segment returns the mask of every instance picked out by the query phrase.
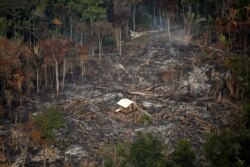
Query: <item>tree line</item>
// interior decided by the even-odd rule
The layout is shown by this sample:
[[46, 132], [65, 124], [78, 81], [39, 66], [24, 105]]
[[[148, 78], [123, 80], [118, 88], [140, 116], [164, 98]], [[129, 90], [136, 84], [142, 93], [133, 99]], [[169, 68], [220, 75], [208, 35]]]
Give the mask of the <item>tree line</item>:
[[0, 63], [1, 93], [2, 105], [5, 101], [11, 109], [11, 101], [15, 98], [19, 98], [22, 105], [22, 97], [24, 93], [28, 95], [33, 92], [39, 93], [42, 88], [50, 88], [55, 89], [56, 95], [64, 89], [65, 77], [67, 73], [72, 73], [78, 68], [82, 79], [86, 73], [86, 64], [91, 59], [91, 55], [98, 54], [100, 61], [106, 46], [111, 45], [117, 54], [122, 54], [122, 40], [128, 39], [129, 35], [129, 30], [136, 31], [140, 31], [155, 28], [167, 31], [170, 37], [171, 26], [180, 25], [185, 31], [185, 39], [189, 41], [197, 37], [203, 38], [206, 44], [210, 44], [217, 40], [221, 49], [239, 49], [243, 52], [246, 51], [249, 39], [249, 10], [250, 12], [249, 0], [225, 0], [221, 1], [213, 0], [105, 0], [23, 0], [24, 1], [15, 0], [11, 1], [3, 0], [0, 3]]

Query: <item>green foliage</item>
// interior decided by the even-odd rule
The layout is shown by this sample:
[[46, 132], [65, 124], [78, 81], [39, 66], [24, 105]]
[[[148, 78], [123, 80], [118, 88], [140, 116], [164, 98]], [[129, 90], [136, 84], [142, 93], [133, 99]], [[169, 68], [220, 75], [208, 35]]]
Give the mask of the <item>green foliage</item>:
[[226, 48], [230, 47], [229, 46], [229, 42], [226, 37], [226, 36], [221, 33], [220, 34], [218, 38], [221, 44]]
[[146, 45], [150, 40], [148, 35], [143, 35], [139, 37], [134, 39], [135, 42], [139, 44]]
[[89, 20], [91, 22], [95, 20], [95, 19], [102, 18], [106, 18], [106, 9], [104, 7], [104, 1], [102, 0], [84, 0], [78, 1], [80, 0], [74, 0], [76, 1], [72, 1], [70, 4], [74, 10], [78, 12], [80, 15], [81, 19], [85, 20]]
[[6, 34], [6, 33], [8, 26], [8, 22], [6, 18], [4, 17], [0, 17], [0, 36], [5, 36]]
[[127, 149], [124, 144], [120, 143], [119, 142], [116, 146], [116, 151], [118, 156], [125, 157], [129, 156], [128, 155], [128, 153]]
[[145, 114], [141, 117], [141, 120], [140, 120], [143, 124], [146, 123], [151, 123], [151, 117], [149, 115]]
[[109, 149], [104, 152], [105, 157], [104, 166], [105, 167], [125, 167], [128, 163], [128, 157], [129, 151], [127, 145], [123, 143], [117, 143], [114, 148]]
[[104, 162], [104, 167], [115, 167], [114, 161], [110, 158], [107, 158]]
[[44, 0], [46, 1], [40, 1], [38, 5], [37, 5], [35, 10], [33, 11], [33, 15], [36, 17], [41, 18], [45, 18], [46, 17], [46, 13], [45, 12], [48, 5], [48, 1]]
[[243, 113], [242, 118], [242, 124], [243, 128], [250, 129], [250, 104], [247, 104], [243, 106], [242, 109], [242, 115]]
[[173, 156], [175, 157], [173, 159], [176, 166], [181, 167], [192, 167], [196, 166], [194, 164], [195, 158], [195, 154], [191, 147], [191, 146], [187, 140], [181, 140], [176, 147], [176, 149]]
[[229, 167], [245, 167], [250, 165], [250, 159], [249, 161], [250, 151], [250, 135], [249, 130], [240, 130], [236, 132], [234, 132], [224, 131], [224, 132], [216, 134], [210, 134], [208, 137], [208, 141], [205, 145], [204, 147], [205, 149], [205, 153], [207, 158], [211, 164], [211, 166], [218, 167], [216, 166]]
[[185, 15], [184, 19], [184, 23], [187, 27], [188, 30], [192, 32], [193, 31], [197, 28], [199, 28], [201, 25], [201, 23], [206, 21], [206, 18], [202, 17], [198, 14], [196, 14], [189, 9], [189, 10]]
[[36, 116], [35, 120], [35, 124], [40, 128], [43, 134], [43, 137], [50, 139], [53, 139], [55, 135], [54, 131], [60, 128], [64, 125], [64, 118], [61, 112], [56, 108], [50, 108], [48, 109], [40, 114], [41, 115]]
[[240, 90], [241, 90], [242, 96], [243, 96], [248, 99], [250, 99], [250, 60], [249, 56], [245, 55], [238, 55], [231, 58], [231, 59], [229, 63], [229, 67], [236, 76], [237, 82], [238, 82], [237, 85]]
[[111, 35], [107, 35], [109, 36], [104, 36], [103, 40], [103, 44], [104, 48], [106, 46], [112, 46], [113, 45], [114, 47], [115, 43], [115, 40], [113, 36]]
[[164, 157], [162, 152], [164, 148], [164, 147], [161, 142], [161, 141], [154, 137], [150, 134], [140, 134], [138, 138], [135, 142], [131, 144], [130, 151], [129, 160], [131, 164], [136, 167], [160, 167], [164, 165]]
[[249, 129], [247, 130], [242, 130], [237, 134], [236, 135], [237, 147], [236, 147], [238, 155], [239, 156], [235, 157], [237, 160], [237, 164], [240, 164], [237, 166], [248, 166], [246, 167], [250, 166], [250, 158], [249, 160], [250, 154], [250, 133]]
[[210, 134], [208, 137], [208, 141], [205, 145], [205, 153], [207, 158], [211, 163], [211, 165], [215, 167], [220, 166], [222, 167], [239, 166], [238, 162], [239, 161], [235, 158], [238, 157], [237, 146], [235, 142], [234, 143], [234, 138], [230, 135], [233, 135], [227, 132], [224, 132], [220, 134]]

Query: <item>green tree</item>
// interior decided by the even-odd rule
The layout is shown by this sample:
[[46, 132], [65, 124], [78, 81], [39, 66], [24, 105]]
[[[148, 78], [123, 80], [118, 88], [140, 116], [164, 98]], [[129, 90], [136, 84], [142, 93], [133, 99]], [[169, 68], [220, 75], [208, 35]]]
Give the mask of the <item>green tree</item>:
[[194, 167], [195, 155], [194, 151], [192, 150], [191, 146], [187, 140], [181, 140], [176, 147], [176, 149], [173, 156], [175, 157], [173, 157], [174, 163], [177, 165], [175, 166], [182, 167]]
[[250, 104], [245, 104], [242, 108], [242, 121], [241, 119], [242, 123], [242, 127], [248, 129], [250, 129]]
[[55, 135], [54, 131], [59, 129], [60, 128], [64, 125], [64, 118], [61, 112], [56, 108], [49, 108], [37, 116], [36, 115], [35, 122], [36, 126], [42, 131], [43, 135], [43, 137], [50, 139], [52, 139], [56, 136]]
[[205, 153], [207, 158], [211, 164], [212, 166], [217, 167], [219, 166], [224, 167], [229, 167], [238, 166], [238, 160], [236, 159], [238, 156], [237, 147], [238, 147], [237, 143], [235, 143], [234, 139], [233, 134], [227, 132], [223, 132], [223, 133], [214, 134], [210, 134], [208, 137], [208, 141], [205, 145], [204, 147], [205, 149]]
[[197, 27], [197, 29], [200, 28], [201, 22], [207, 21], [206, 20], [206, 19], [202, 17], [198, 14], [196, 14], [190, 10], [192, 9], [190, 7], [189, 10], [185, 15], [184, 19], [184, 23], [187, 29], [188, 32], [189, 30], [192, 34], [193, 32]]
[[163, 152], [164, 147], [161, 142], [161, 141], [154, 137], [150, 134], [140, 134], [138, 138], [135, 142], [131, 144], [130, 151], [129, 160], [132, 165], [136, 167], [159, 167], [164, 165], [164, 156], [162, 152]]
[[106, 10], [104, 6], [104, 0], [76, 0], [71, 2], [70, 3], [71, 7], [76, 11], [77, 11], [80, 16], [81, 19], [84, 20], [89, 21], [92, 28], [92, 26], [94, 21], [101, 18], [106, 18]]
[[249, 56], [245, 55], [236, 55], [238, 56], [233, 56], [229, 61], [229, 68], [231, 69], [232, 73], [236, 78], [236, 87], [234, 91], [236, 97], [241, 94], [242, 101], [243, 100], [249, 100], [250, 98], [250, 60]]
[[6, 18], [4, 17], [0, 17], [0, 37], [5, 37], [6, 35], [7, 30], [8, 26], [8, 22]]
[[39, 2], [38, 0], [28, 1], [29, 0], [24, 0], [20, 1], [16, 0], [10, 1], [6, 0], [2, 0], [1, 2], [0, 0], [0, 10], [1, 16], [5, 17], [8, 21], [8, 32], [12, 33], [14, 37], [17, 37], [19, 35], [23, 35], [31, 30], [29, 24], [27, 27], [27, 20], [31, 20], [29, 19], [32, 18], [32, 14], [34, 13], [36, 7], [38, 6]]

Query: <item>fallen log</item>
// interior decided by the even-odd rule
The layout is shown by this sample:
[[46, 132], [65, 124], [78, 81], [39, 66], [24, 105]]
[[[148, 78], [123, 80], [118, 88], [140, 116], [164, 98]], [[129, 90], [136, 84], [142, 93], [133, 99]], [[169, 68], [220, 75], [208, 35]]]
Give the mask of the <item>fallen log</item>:
[[151, 117], [153, 116], [146, 111], [141, 108], [135, 103], [136, 108], [140, 110], [140, 111], [144, 113], [150, 117]]

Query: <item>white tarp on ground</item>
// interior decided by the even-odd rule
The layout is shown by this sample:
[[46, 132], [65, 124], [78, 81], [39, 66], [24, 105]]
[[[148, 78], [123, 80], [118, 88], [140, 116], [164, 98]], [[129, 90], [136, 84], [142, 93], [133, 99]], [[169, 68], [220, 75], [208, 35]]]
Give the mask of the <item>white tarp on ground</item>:
[[125, 98], [126, 99], [121, 99], [117, 104], [125, 108], [127, 108], [132, 104], [134, 104], [134, 102], [130, 100]]

